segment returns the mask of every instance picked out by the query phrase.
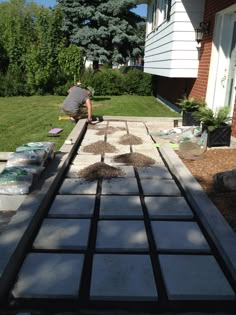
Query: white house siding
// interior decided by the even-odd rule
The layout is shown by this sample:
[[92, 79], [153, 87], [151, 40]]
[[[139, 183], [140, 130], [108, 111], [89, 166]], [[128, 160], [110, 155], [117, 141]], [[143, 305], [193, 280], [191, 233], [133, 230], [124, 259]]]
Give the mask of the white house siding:
[[148, 4], [148, 12], [147, 29], [145, 46], [144, 71], [151, 74], [168, 77], [196, 78], [198, 73], [199, 57], [199, 50], [195, 38], [195, 28], [199, 27], [199, 24], [203, 18], [205, 0], [180, 0], [178, 1], [172, 0], [169, 21], [165, 20], [162, 24], [152, 31], [152, 19], [151, 12], [154, 0]]

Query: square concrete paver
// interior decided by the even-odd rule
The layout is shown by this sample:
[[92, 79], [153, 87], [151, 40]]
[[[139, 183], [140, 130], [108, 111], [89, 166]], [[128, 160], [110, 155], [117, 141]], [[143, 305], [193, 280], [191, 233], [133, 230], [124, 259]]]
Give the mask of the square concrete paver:
[[152, 230], [154, 237], [157, 249], [159, 250], [173, 252], [181, 251], [182, 252], [209, 252], [210, 250], [208, 244], [197, 223], [193, 222], [166, 221], [152, 221], [151, 224]]
[[153, 165], [155, 166], [145, 167], [139, 167], [137, 168], [138, 174], [140, 178], [157, 178], [168, 179], [172, 179], [172, 177], [170, 173], [167, 168], [163, 165]]
[[134, 255], [112, 254], [94, 254], [90, 294], [90, 298], [94, 300], [123, 301], [157, 301], [158, 297], [150, 258], [148, 255]]
[[[120, 166], [115, 166], [116, 167], [122, 170], [123, 173], [124, 174], [118, 177], [135, 177], [134, 169], [133, 166], [119, 165]], [[114, 168], [114, 164], [113, 166]]]
[[181, 195], [181, 193], [179, 189], [174, 180], [165, 180], [155, 179], [149, 178], [151, 179], [145, 179], [141, 178], [140, 180], [144, 195], [165, 195], [176, 196]]
[[67, 178], [79, 178], [82, 176], [79, 176], [79, 172], [84, 169], [90, 166], [87, 164], [77, 164], [75, 165], [70, 165], [69, 169], [66, 175]]
[[97, 181], [86, 181], [85, 179], [81, 178], [76, 179], [72, 178], [66, 178], [62, 184], [62, 185], [59, 190], [59, 193], [64, 195], [66, 194], [70, 195], [71, 194], [96, 194], [97, 186]]
[[26, 197], [26, 195], [0, 195], [0, 211], [16, 211], [21, 205], [25, 199]]
[[119, 250], [130, 251], [147, 251], [149, 247], [148, 244], [147, 236], [145, 228], [143, 221], [132, 220], [132, 221], [102, 220], [98, 222], [97, 236], [96, 247], [97, 250], [106, 250], [115, 251]]
[[80, 285], [80, 281], [84, 258], [84, 254], [44, 253], [31, 253], [26, 258], [18, 276], [18, 279], [13, 289], [12, 293], [15, 298], [46, 298], [44, 299], [53, 298], [77, 298]]
[[100, 209], [100, 218], [138, 218], [143, 217], [142, 207], [141, 204], [139, 196], [101, 196]]
[[146, 197], [144, 198], [147, 209], [150, 219], [173, 219], [184, 218], [189, 219], [193, 218], [193, 213], [187, 203], [184, 197], [179, 196], [175, 197], [176, 196], [170, 197], [161, 196], [159, 197]]
[[104, 163], [111, 165], [115, 167], [122, 165], [125, 165], [125, 163], [119, 162], [114, 161], [114, 158], [120, 154], [118, 153], [105, 153], [104, 159]]
[[107, 180], [103, 180], [102, 185], [102, 194], [118, 194], [122, 195], [126, 194], [139, 194], [139, 191], [136, 178], [112, 178], [114, 179]]
[[84, 217], [90, 217], [93, 215], [94, 209], [95, 200], [95, 196], [87, 195], [89, 196], [83, 195], [80, 196], [76, 195], [57, 195], [49, 211], [48, 216], [51, 217]]
[[53, 218], [51, 219], [45, 219], [33, 244], [33, 248], [38, 249], [49, 249], [47, 250], [62, 249], [66, 250], [73, 249], [83, 249], [87, 248], [88, 239], [90, 227], [90, 220], [82, 219], [59, 219]]
[[160, 255], [159, 257], [161, 268], [163, 273], [164, 281], [167, 290], [168, 298], [171, 300], [229, 300], [235, 299], [235, 295], [218, 264], [213, 256], [203, 255], [205, 256], [197, 255]]
[[90, 154], [92, 155], [87, 155], [81, 154], [83, 155], [78, 154], [78, 156], [77, 154], [72, 162], [72, 164], [82, 164], [86, 165], [87, 163], [87, 165], [94, 164], [94, 163], [101, 162], [101, 155], [96, 155]]

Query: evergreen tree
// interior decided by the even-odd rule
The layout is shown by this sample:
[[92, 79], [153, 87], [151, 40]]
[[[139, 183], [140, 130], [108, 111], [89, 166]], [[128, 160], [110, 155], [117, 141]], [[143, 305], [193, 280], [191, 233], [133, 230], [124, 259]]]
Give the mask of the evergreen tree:
[[136, 0], [77, 0], [57, 0], [60, 6], [64, 15], [64, 22], [63, 29], [69, 39], [70, 42], [76, 44], [83, 49], [85, 55], [88, 60], [93, 61], [95, 65], [99, 62], [103, 63], [112, 64], [124, 63], [131, 58], [136, 58], [141, 56], [144, 43], [144, 39], [138, 31], [138, 24], [142, 22], [144, 23], [144, 19], [129, 10], [136, 7]]

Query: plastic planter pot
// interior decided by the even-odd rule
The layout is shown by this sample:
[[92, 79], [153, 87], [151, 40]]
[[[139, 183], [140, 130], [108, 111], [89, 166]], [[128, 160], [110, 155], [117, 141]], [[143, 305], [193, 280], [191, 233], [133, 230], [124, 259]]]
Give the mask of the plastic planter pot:
[[226, 124], [223, 125], [217, 128], [212, 131], [209, 131], [208, 126], [204, 125], [203, 126], [203, 130], [207, 129], [208, 137], [207, 146], [210, 147], [226, 146], [230, 146], [231, 136], [231, 126]]
[[192, 114], [196, 111], [190, 111], [184, 110], [183, 113], [182, 125], [185, 126], [198, 126], [200, 125], [200, 121], [194, 118]]

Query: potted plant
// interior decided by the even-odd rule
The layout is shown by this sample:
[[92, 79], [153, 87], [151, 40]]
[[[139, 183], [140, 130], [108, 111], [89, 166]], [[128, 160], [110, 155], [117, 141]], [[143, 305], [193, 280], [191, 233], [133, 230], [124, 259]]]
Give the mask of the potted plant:
[[192, 125], [198, 126], [200, 125], [200, 121], [196, 116], [196, 119], [193, 115], [193, 113], [199, 110], [200, 108], [205, 107], [206, 107], [206, 103], [199, 98], [196, 99], [192, 97], [191, 98], [187, 98], [185, 95], [183, 98], [179, 100], [177, 104], [179, 105], [183, 114], [183, 118], [182, 122], [183, 126], [194, 126]]
[[219, 110], [215, 112], [211, 109], [206, 107], [204, 108], [200, 108], [199, 111], [194, 113], [194, 117], [202, 122], [202, 130], [207, 130], [208, 136], [208, 140], [207, 145], [208, 147], [225, 146], [230, 146], [231, 134], [231, 126], [229, 123], [231, 119], [228, 115], [229, 115], [229, 108], [228, 106], [224, 106], [219, 109]]

